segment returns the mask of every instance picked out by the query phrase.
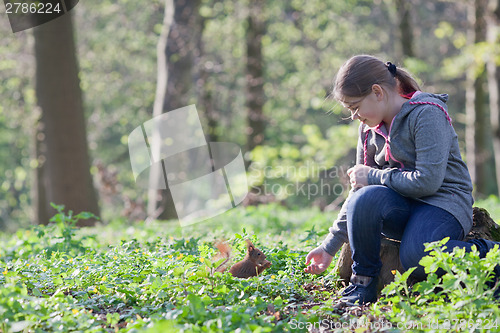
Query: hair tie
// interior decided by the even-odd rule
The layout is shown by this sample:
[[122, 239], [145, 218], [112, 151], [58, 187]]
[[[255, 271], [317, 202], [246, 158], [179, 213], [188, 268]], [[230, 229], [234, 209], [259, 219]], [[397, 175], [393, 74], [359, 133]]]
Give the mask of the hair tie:
[[395, 77], [396, 77], [397, 71], [397, 69], [395, 65], [390, 62], [387, 62], [386, 65], [390, 73]]

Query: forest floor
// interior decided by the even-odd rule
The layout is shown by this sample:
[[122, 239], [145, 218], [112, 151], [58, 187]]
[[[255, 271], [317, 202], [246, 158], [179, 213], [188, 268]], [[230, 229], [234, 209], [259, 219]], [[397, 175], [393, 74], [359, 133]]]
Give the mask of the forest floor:
[[[500, 251], [491, 251], [489, 257], [480, 260], [475, 254], [441, 252], [439, 243], [431, 246], [431, 252], [423, 264], [430, 273], [428, 280], [410, 288], [406, 282], [407, 274], [395, 273], [395, 281], [384, 289], [378, 302], [364, 306], [345, 307], [338, 301], [342, 286], [336, 273], [331, 269], [319, 276], [304, 273], [306, 254], [322, 240], [337, 213], [325, 213], [315, 209], [292, 211], [275, 204], [234, 209], [212, 220], [183, 228], [174, 222], [130, 223], [118, 219], [108, 224], [78, 230], [72, 225], [79, 218], [61, 210], [50, 226], [37, 226], [0, 236], [0, 332], [139, 332], [309, 332], [463, 331], [497, 331], [500, 311], [492, 289], [486, 286], [500, 257]], [[225, 239], [233, 249], [233, 262], [242, 259], [245, 253], [245, 239], [251, 239], [273, 265], [259, 276], [247, 279], [234, 278], [228, 272], [211, 274], [215, 252], [214, 241]], [[439, 267], [447, 273], [440, 279], [433, 273]]]

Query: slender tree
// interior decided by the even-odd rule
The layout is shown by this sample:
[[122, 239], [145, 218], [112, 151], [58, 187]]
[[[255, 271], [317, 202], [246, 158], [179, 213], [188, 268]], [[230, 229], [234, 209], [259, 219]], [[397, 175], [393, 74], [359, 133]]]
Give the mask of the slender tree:
[[[487, 193], [486, 164], [487, 157], [486, 144], [486, 112], [485, 103], [486, 95], [484, 89], [484, 85], [486, 81], [486, 73], [482, 65], [475, 63], [473, 66], [469, 66], [466, 77], [466, 158], [473, 184], [475, 184], [475, 193], [480, 195]], [[468, 23], [469, 21], [468, 36], [469, 44], [477, 44], [486, 41], [486, 26], [485, 15], [487, 0], [474, 0], [470, 2], [468, 12]]]
[[398, 13], [400, 37], [403, 55], [406, 57], [414, 57], [413, 38], [413, 31], [411, 21], [411, 15], [412, 5], [411, 1], [405, 0], [396, 0], [396, 5]]
[[[78, 68], [72, 20], [72, 14], [68, 13], [54, 20], [34, 28], [36, 68], [36, 93], [37, 101], [42, 113], [41, 117], [42, 129], [39, 135], [39, 139], [43, 140], [46, 150], [42, 159], [46, 161], [43, 165], [43, 179], [37, 179], [46, 192], [40, 198], [46, 197], [46, 201], [42, 203], [46, 208], [51, 202], [64, 205], [75, 213], [86, 211], [99, 215], [99, 211], [97, 199], [90, 172], [90, 164], [87, 143], [85, 122], [81, 89], [79, 85]], [[47, 218], [40, 207], [39, 223], [47, 223]], [[94, 220], [79, 221], [79, 226], [93, 225]], [[54, 209], [47, 209], [50, 214], [54, 213]]]
[[218, 141], [218, 127], [220, 114], [214, 106], [215, 83], [210, 80], [210, 76], [213, 75], [214, 67], [213, 63], [207, 60], [204, 51], [204, 44], [203, 39], [200, 39], [200, 43], [199, 47], [200, 53], [200, 61], [198, 65], [199, 77], [196, 83], [199, 99], [200, 106], [203, 111], [206, 120], [207, 130], [206, 136], [208, 142], [214, 142]]
[[497, 186], [497, 195], [500, 195], [500, 69], [498, 57], [496, 53], [500, 40], [500, 4], [498, 0], [490, 0], [489, 5], [487, 18], [487, 40], [490, 46], [494, 48], [494, 52], [490, 52], [490, 56], [487, 63], [488, 82], [489, 92], [490, 118], [492, 130], [493, 150], [495, 162], [495, 171]]
[[34, 147], [33, 154], [37, 161], [37, 167], [33, 170], [34, 174], [33, 176], [35, 180], [34, 184], [31, 190], [32, 194], [31, 194], [35, 206], [34, 211], [36, 220], [40, 223], [48, 223], [50, 216], [47, 197], [46, 184], [47, 178], [44, 172], [46, 168], [45, 165], [47, 151], [44, 138], [43, 123], [38, 120], [38, 124], [35, 126], [33, 136], [34, 140], [33, 147]]
[[[167, 93], [168, 77], [167, 54], [166, 55], [167, 46], [167, 42], [174, 15], [174, 5], [173, 0], [165, 0], [165, 6], [163, 24], [161, 33], [158, 40], [157, 49], [157, 83], [155, 100], [153, 110], [153, 117], [161, 115], [164, 111], [164, 106], [166, 102]], [[149, 218], [157, 218], [163, 211], [165, 207], [158, 207], [158, 201], [161, 200], [160, 195], [163, 191], [164, 195], [170, 198], [169, 202], [172, 202], [171, 196], [169, 190], [160, 191], [156, 189], [155, 185], [159, 176], [158, 172], [161, 171], [157, 168], [153, 168], [150, 177], [150, 188], [148, 192], [148, 203], [147, 212]], [[153, 147], [159, 148], [158, 137], [153, 138]], [[171, 212], [173, 209], [172, 218], [175, 213], [175, 207], [169, 207]]]
[[198, 74], [195, 70], [195, 62], [198, 58], [200, 53], [199, 47], [202, 34], [203, 24], [203, 20], [200, 15], [199, 11], [201, 4], [201, 0], [174, 0], [175, 9], [174, 14], [174, 19], [171, 26], [166, 47], [166, 58], [168, 65], [168, 80], [166, 96], [163, 111], [167, 112], [187, 105], [191, 102], [196, 101], [196, 96], [193, 84]]
[[247, 120], [247, 150], [250, 151], [263, 142], [264, 138], [265, 125], [265, 121], [263, 113], [263, 107], [265, 102], [264, 83], [264, 69], [262, 49], [262, 38], [265, 32], [265, 22], [263, 19], [264, 0], [250, 1], [247, 20], [246, 41], [246, 51], [247, 55], [246, 66], [246, 92]]

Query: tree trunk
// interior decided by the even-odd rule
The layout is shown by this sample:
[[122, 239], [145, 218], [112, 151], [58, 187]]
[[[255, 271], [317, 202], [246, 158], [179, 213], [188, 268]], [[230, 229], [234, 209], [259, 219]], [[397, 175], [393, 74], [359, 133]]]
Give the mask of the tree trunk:
[[166, 52], [166, 58], [168, 66], [168, 80], [167, 91], [163, 111], [168, 112], [188, 105], [195, 101], [192, 96], [195, 96], [193, 84], [197, 75], [194, 65], [200, 54], [199, 45], [203, 27], [203, 21], [199, 11], [201, 4], [201, 0], [174, 0], [175, 9], [174, 18], [168, 37]]
[[[164, 106], [166, 102], [167, 95], [168, 77], [167, 46], [168, 38], [172, 24], [174, 13], [174, 5], [173, 0], [166, 0], [162, 30], [157, 45], [157, 83], [155, 100], [153, 110], [153, 117], [161, 115], [164, 111]], [[173, 201], [169, 189], [163, 190], [157, 190], [156, 183], [160, 177], [159, 172], [159, 168], [151, 168], [151, 172], [149, 182], [147, 214], [149, 219], [155, 219], [167, 208], [168, 211], [167, 218], [171, 218], [176, 217], [175, 210], [173, 206]], [[158, 137], [154, 135], [152, 145], [153, 149], [161, 148], [158, 141]], [[158, 204], [162, 201], [162, 197], [166, 197], [165, 204], [159, 207]]]
[[[492, 129], [493, 152], [495, 163], [495, 171], [497, 186], [497, 195], [500, 195], [500, 68], [496, 60], [496, 52], [491, 52], [487, 64], [489, 94], [490, 114], [490, 120]], [[490, 0], [490, 5], [488, 9], [487, 22], [487, 38], [489, 45], [496, 48], [500, 41], [500, 5], [498, 0]]]
[[[475, 185], [475, 194], [487, 194], [487, 173], [486, 169], [488, 154], [486, 147], [486, 138], [487, 130], [485, 102], [486, 98], [484, 88], [486, 74], [483, 67], [474, 64], [468, 68], [466, 75], [466, 158], [473, 184]], [[469, 32], [468, 37], [470, 45], [486, 41], [486, 27], [485, 18], [486, 0], [475, 0], [469, 7], [468, 17], [469, 23]]]
[[257, 145], [262, 144], [264, 138], [265, 122], [263, 114], [263, 108], [265, 100], [264, 88], [262, 44], [262, 37], [265, 32], [265, 23], [262, 14], [264, 4], [264, 0], [251, 1], [247, 21], [248, 24], [246, 34], [247, 55], [246, 74], [246, 90], [247, 94], [246, 98], [247, 114], [247, 152], [252, 151]]
[[[90, 164], [87, 143], [82, 96], [79, 84], [78, 69], [71, 13], [67, 13], [59, 18], [34, 28], [36, 67], [36, 97], [42, 112], [41, 120], [43, 128], [43, 138], [46, 149], [44, 172], [46, 179], [46, 207], [52, 202], [59, 205], [65, 205], [66, 210], [72, 210], [75, 214], [84, 211], [99, 214], [98, 203], [90, 172]], [[79, 221], [79, 226], [93, 225], [95, 220]], [[52, 208], [48, 208], [51, 215], [55, 212]], [[42, 224], [47, 220], [41, 220]]]
[[209, 79], [211, 71], [205, 64], [201, 64], [199, 69], [200, 73], [200, 77], [197, 83], [199, 89], [200, 103], [207, 121], [207, 142], [217, 142], [219, 138], [218, 132], [219, 114], [214, 108], [213, 100], [214, 88], [214, 83], [211, 83]]
[[[220, 113], [214, 107], [214, 94], [216, 94], [216, 85], [211, 78], [216, 70], [213, 62], [207, 59], [205, 52], [204, 43], [201, 33], [198, 43], [199, 60], [197, 66], [198, 77], [196, 84], [198, 98], [198, 102], [206, 120], [206, 130], [205, 134], [208, 142], [217, 142], [219, 138], [218, 128], [220, 116]], [[201, 22], [202, 27], [201, 30], [204, 30], [207, 18], [205, 16]], [[212, 4], [221, 3], [221, 0], [214, 0]]]
[[[386, 239], [382, 239], [380, 255], [383, 266], [382, 266], [379, 277], [379, 289], [393, 281], [394, 275], [392, 272], [396, 270], [403, 274], [404, 270], [399, 258], [399, 241]], [[485, 209], [474, 207], [473, 212], [473, 227], [466, 237], [466, 240], [473, 239], [487, 239], [496, 241], [500, 241], [500, 226], [493, 221]], [[343, 245], [336, 265], [334, 269], [338, 273], [344, 284], [348, 284], [352, 273], [351, 267], [353, 262], [351, 256], [350, 245], [347, 243]]]
[[406, 0], [396, 0], [396, 5], [398, 13], [399, 23], [400, 36], [402, 51], [404, 57], [415, 57], [413, 46], [413, 31], [411, 23], [411, 15], [412, 5], [410, 1]]
[[47, 193], [46, 186], [47, 177], [45, 175], [45, 163], [47, 150], [44, 141], [44, 136], [43, 125], [39, 120], [35, 127], [33, 138], [34, 136], [34, 155], [37, 161], [37, 166], [34, 170], [34, 177], [35, 181], [32, 190], [32, 196], [35, 207], [35, 220], [40, 224], [47, 224], [50, 218], [48, 202], [46, 194]]
[[[193, 96], [197, 97], [192, 83], [196, 81], [195, 62], [199, 56], [199, 50], [200, 40], [203, 28], [203, 21], [199, 12], [202, 0], [173, 0], [174, 11], [168, 33], [166, 44], [161, 40], [158, 45], [158, 61], [165, 62], [157, 68], [167, 73], [158, 75], [159, 84], [162, 76], [166, 89], [164, 93], [159, 93], [158, 88], [155, 104], [154, 116], [183, 107], [193, 103]], [[149, 190], [148, 213], [149, 218], [170, 219], [177, 218], [177, 215], [170, 190]], [[161, 110], [156, 103], [163, 99], [163, 104]], [[171, 12], [164, 15], [171, 15]]]

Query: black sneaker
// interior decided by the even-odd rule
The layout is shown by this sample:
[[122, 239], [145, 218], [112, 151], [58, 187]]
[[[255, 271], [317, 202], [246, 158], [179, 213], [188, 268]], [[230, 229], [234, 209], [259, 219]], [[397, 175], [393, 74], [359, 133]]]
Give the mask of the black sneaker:
[[348, 305], [362, 305], [368, 303], [373, 302], [377, 300], [377, 293], [378, 277], [373, 277], [369, 283], [365, 285], [358, 283], [351, 283], [342, 293], [342, 297], [340, 301], [345, 303]]

